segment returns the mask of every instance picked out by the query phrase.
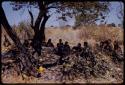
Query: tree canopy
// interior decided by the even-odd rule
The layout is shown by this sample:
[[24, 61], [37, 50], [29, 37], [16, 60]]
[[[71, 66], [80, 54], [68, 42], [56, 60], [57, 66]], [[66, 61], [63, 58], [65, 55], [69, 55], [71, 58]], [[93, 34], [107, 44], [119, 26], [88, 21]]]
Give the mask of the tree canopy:
[[[88, 1], [80, 2], [63, 2], [57, 1], [59, 2], [53, 1], [40, 1], [40, 4], [38, 0], [38, 3], [34, 1], [35, 2], [14, 2], [10, 3], [14, 6], [13, 7], [14, 10], [18, 10], [24, 7], [30, 8], [35, 7], [33, 8], [38, 8], [40, 12], [40, 9], [42, 13], [46, 12], [49, 17], [50, 15], [51, 17], [52, 13], [51, 9], [55, 9], [56, 11], [56, 13], [60, 13], [61, 15], [61, 16], [57, 18], [59, 19], [63, 19], [61, 20], [67, 21], [67, 18], [65, 17], [71, 17], [69, 18], [75, 17], [76, 21], [76, 24], [81, 23], [87, 24], [88, 22], [88, 24], [93, 23], [98, 20], [102, 20], [103, 21], [108, 13], [109, 11], [109, 7], [110, 3], [108, 2], [104, 2], [96, 1], [92, 2]], [[31, 21], [32, 25], [34, 21], [33, 19], [33, 16], [31, 12], [29, 12], [32, 19]], [[42, 7], [43, 5], [43, 9]]]

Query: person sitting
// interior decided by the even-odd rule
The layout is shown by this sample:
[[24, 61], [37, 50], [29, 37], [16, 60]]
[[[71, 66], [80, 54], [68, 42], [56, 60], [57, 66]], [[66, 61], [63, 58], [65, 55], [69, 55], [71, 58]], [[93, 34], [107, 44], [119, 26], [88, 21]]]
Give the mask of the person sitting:
[[81, 43], [78, 43], [76, 47], [75, 45], [72, 49], [72, 52], [75, 53], [76, 56], [79, 56], [81, 51], [82, 51]]
[[106, 45], [104, 49], [105, 49], [109, 52], [111, 52], [113, 49], [113, 47], [111, 43], [112, 42], [111, 39], [108, 39], [106, 43]]
[[58, 54], [59, 56], [63, 56], [64, 54], [64, 45], [62, 43], [62, 45], [58, 43], [57, 44]]
[[120, 47], [118, 41], [114, 41], [114, 50], [116, 50], [120, 49]]
[[84, 42], [84, 46], [80, 55], [81, 57], [92, 62], [93, 64], [91, 65], [95, 65], [96, 64], [95, 57], [90, 46], [89, 47], [88, 42]]
[[113, 48], [112, 44], [111, 39], [107, 39], [109, 40], [101, 41], [100, 44], [100, 50], [103, 52], [108, 53], [106, 54], [111, 55], [113, 50]]
[[51, 39], [49, 39], [46, 45], [48, 47], [54, 47], [53, 42], [52, 44]]
[[62, 39], [59, 39], [59, 43], [56, 43], [60, 46], [64, 46], [63, 45]]
[[64, 54], [63, 52], [64, 50], [64, 46], [62, 42], [62, 39], [59, 39], [59, 43], [57, 43], [57, 46], [55, 50], [56, 50], [56, 54], [60, 56]]
[[81, 52], [82, 50], [81, 43], [78, 43], [78, 45], [73, 47], [72, 50], [77, 52]]
[[64, 45], [64, 51], [66, 52], [64, 52], [66, 56], [70, 54], [70, 47], [67, 41], [66, 41]]
[[82, 52], [83, 50], [86, 54], [87, 53], [91, 51], [91, 49], [88, 44], [88, 42], [84, 42], [84, 46]]
[[124, 59], [122, 50], [120, 46], [119, 45], [118, 41], [114, 41], [114, 47], [112, 55], [113, 55], [113, 60], [123, 61]]
[[65, 56], [64, 46], [62, 42], [62, 39], [59, 39], [59, 43], [57, 43], [57, 50], [56, 54], [60, 56], [59, 63], [61, 65], [62, 65], [64, 61], [63, 60], [63, 59]]

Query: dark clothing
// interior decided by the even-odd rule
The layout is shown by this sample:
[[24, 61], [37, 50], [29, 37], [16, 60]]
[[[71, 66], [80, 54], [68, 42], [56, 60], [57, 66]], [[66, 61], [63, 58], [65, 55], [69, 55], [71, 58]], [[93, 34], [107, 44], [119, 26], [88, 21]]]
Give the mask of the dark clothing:
[[69, 55], [70, 53], [70, 46], [68, 45], [64, 45], [64, 52], [65, 56]]
[[120, 47], [116, 49], [112, 52], [113, 61], [114, 60], [123, 61], [124, 60], [124, 56], [122, 51]]
[[59, 56], [64, 55], [64, 46], [63, 45], [59, 45], [58, 48], [58, 55], [61, 55]]
[[46, 42], [42, 42], [41, 44], [42, 46], [46, 46]]
[[[69, 46], [63, 45], [63, 43], [57, 43], [57, 55], [59, 55], [60, 56], [59, 63], [61, 66], [63, 64], [65, 60], [63, 59], [65, 58], [69, 51]], [[66, 53], [66, 51], [67, 51], [67, 52]]]
[[109, 54], [111, 54], [109, 53], [113, 51], [113, 47], [111, 43], [111, 41], [107, 40], [103, 41], [101, 41], [100, 44], [100, 50]]
[[118, 50], [120, 47], [118, 43], [114, 44], [114, 50]]
[[104, 49], [105, 50], [109, 51], [110, 52], [113, 50], [111, 45], [109, 44], [105, 46]]
[[62, 43], [57, 43], [57, 46], [62, 46], [64, 44]]
[[81, 52], [82, 51], [82, 47], [74, 46], [72, 49], [78, 52]]
[[49, 42], [51, 43], [47, 43], [46, 46], [49, 47], [54, 47], [53, 43]]
[[95, 57], [90, 48], [91, 47], [84, 47], [81, 54], [80, 55], [81, 57], [92, 62], [92, 66], [94, 66], [96, 64]]
[[82, 54], [81, 52], [80, 56], [86, 58], [86, 60], [88, 56], [89, 58], [90, 52], [91, 52], [89, 47], [84, 47], [82, 50]]

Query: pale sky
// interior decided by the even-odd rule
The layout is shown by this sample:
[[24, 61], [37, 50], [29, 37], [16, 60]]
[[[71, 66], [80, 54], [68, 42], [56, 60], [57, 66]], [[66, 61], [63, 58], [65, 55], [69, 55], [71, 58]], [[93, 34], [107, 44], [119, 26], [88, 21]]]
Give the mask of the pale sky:
[[[2, 5], [5, 12], [7, 18], [10, 25], [15, 25], [13, 24], [18, 25], [18, 23], [22, 21], [26, 21], [30, 22], [30, 17], [28, 11], [28, 9], [26, 8], [24, 8], [18, 11], [13, 11], [12, 7], [9, 3], [9, 2], [6, 1], [5, 3], [4, 1]], [[111, 2], [110, 12], [107, 18], [106, 19], [107, 22], [109, 23], [113, 23], [118, 24], [122, 22], [118, 19], [117, 15], [119, 10], [118, 8], [120, 4], [119, 2]], [[53, 14], [49, 19], [47, 22], [46, 26], [53, 26], [51, 25], [55, 26], [70, 25], [74, 25], [75, 19], [69, 19], [68, 22], [64, 22], [60, 20], [58, 20], [55, 18], [59, 15], [55, 14]], [[38, 13], [39, 12], [37, 8], [33, 8], [33, 9], [30, 10], [34, 13], [33, 14], [35, 17], [35, 19]], [[98, 22], [97, 22], [98, 24], [100, 23]], [[123, 3], [122, 4], [123, 6]]]

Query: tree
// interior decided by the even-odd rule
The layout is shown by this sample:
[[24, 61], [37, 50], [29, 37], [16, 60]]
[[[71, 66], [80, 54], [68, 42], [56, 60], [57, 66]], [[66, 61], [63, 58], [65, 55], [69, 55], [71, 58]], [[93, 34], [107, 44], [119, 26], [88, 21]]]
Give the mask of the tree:
[[22, 71], [25, 72], [27, 73], [25, 74], [33, 75], [34, 76], [38, 76], [36, 74], [38, 73], [36, 69], [33, 67], [37, 67], [32, 64], [33, 62], [31, 59], [33, 58], [31, 54], [29, 54], [28, 50], [26, 50], [25, 46], [23, 46], [21, 42], [20, 41], [20, 40], [17, 36], [16, 32], [13, 30], [12, 29], [8, 22], [3, 9], [2, 6], [2, 1], [0, 1], [0, 15], [1, 23], [3, 26], [5, 30], [10, 37], [12, 39], [19, 50], [20, 51], [20, 55], [16, 57], [16, 58], [20, 60], [21, 67], [22, 66], [26, 68]]
[[[44, 0], [42, 1], [39, 0], [35, 2], [19, 3], [15, 2], [17, 3], [14, 2], [13, 4], [15, 9], [18, 10], [25, 6], [26, 5], [30, 5], [27, 7], [33, 7], [33, 6], [38, 8], [39, 9], [39, 13], [35, 22], [34, 21], [34, 17], [31, 11], [29, 11], [29, 12], [31, 19], [31, 26], [33, 29], [35, 33], [33, 40], [34, 42], [37, 41], [41, 41], [39, 42], [45, 41], [45, 25], [49, 18], [50, 16], [51, 18], [51, 14], [50, 10], [52, 9], [56, 9], [56, 12], [61, 14], [63, 16], [58, 17], [58, 18], [63, 20], [66, 21], [66, 16], [71, 17], [76, 16], [76, 21], [78, 21], [78, 23], [82, 22], [87, 23], [89, 24], [94, 22], [99, 19], [99, 17], [100, 15], [102, 20], [103, 19], [106, 17], [106, 14], [108, 11], [109, 2], [98, 2], [100, 1], [92, 2], [63, 2], [47, 1]], [[78, 18], [79, 16], [79, 20]]]
[[[13, 0], [11, 0], [15, 2], [10, 3], [13, 5], [13, 9], [16, 10], [18, 10], [24, 7], [37, 7], [39, 9], [39, 13], [35, 22], [34, 23], [34, 18], [32, 13], [29, 9], [29, 13], [31, 18], [31, 26], [34, 31], [33, 43], [33, 47], [35, 43], [45, 41], [45, 25], [49, 18], [50, 18], [51, 14], [50, 10], [52, 9], [56, 9], [56, 12], [61, 14], [62, 16], [57, 18], [64, 20], [64, 21], [68, 21], [67, 20], [66, 16], [71, 17], [76, 16], [80, 14], [84, 13], [84, 10], [91, 10], [86, 6], [90, 6], [90, 4], [87, 2], [88, 3], [84, 2], [62, 2], [64, 1], [60, 2], [43, 0], [31, 1], [19, 1]], [[3, 1], [1, 0], [0, 3], [0, 11], [1, 21], [2, 21], [1, 23], [8, 34], [14, 42], [15, 44], [18, 48], [22, 54], [19, 57], [22, 59], [21, 62], [25, 62], [25, 64], [23, 63], [27, 68], [26, 69], [26, 71], [29, 71], [31, 67], [32, 68], [35, 70], [34, 67], [36, 67], [31, 64], [34, 63], [30, 60], [32, 57], [26, 49], [22, 44], [16, 34], [14, 30], [12, 30], [12, 28], [9, 24], [4, 12], [3, 8], [2, 7], [2, 3]], [[31, 71], [31, 75], [33, 73], [32, 69]], [[97, 5], [99, 4], [101, 3], [97, 3]], [[99, 10], [100, 11], [99, 9], [97, 12], [97, 14]], [[39, 47], [41, 46], [36, 46]], [[91, 6], [92, 5], [93, 5], [92, 3]], [[102, 3], [101, 5], [103, 5]], [[103, 11], [102, 9], [101, 11]], [[23, 60], [25, 61], [22, 61]]]

